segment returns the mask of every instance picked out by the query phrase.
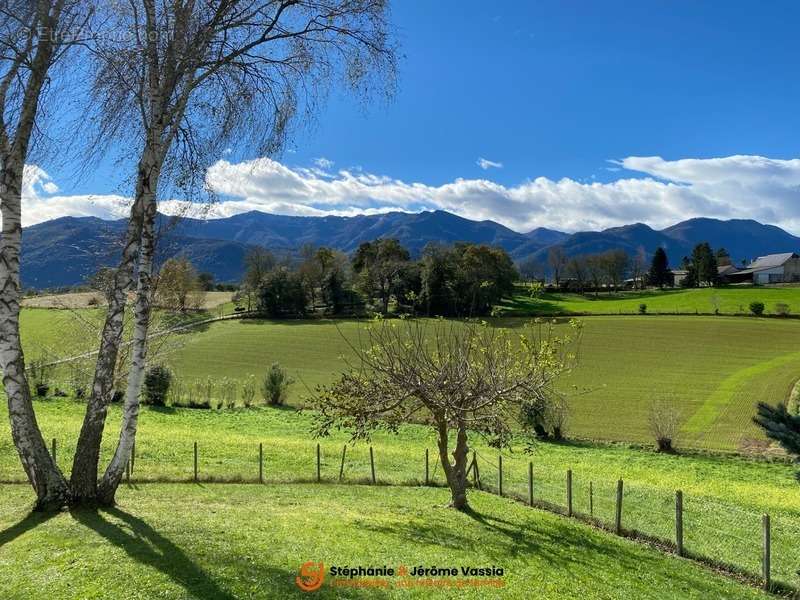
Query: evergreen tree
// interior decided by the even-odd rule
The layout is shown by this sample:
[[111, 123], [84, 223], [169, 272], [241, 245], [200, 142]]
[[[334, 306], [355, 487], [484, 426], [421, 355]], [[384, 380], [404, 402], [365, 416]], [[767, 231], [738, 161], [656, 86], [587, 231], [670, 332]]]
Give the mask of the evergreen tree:
[[[800, 462], [800, 415], [792, 415], [783, 404], [773, 406], [759, 401], [757, 409], [758, 414], [754, 418], [754, 422], [764, 429], [765, 434], [771, 439], [776, 440], [786, 452], [793, 456], [796, 462]], [[800, 480], [800, 472], [797, 479]]]
[[714, 286], [718, 280], [718, 266], [717, 259], [708, 242], [703, 242], [696, 245], [693, 251], [691, 261], [695, 274], [697, 287], [704, 284]]
[[672, 279], [672, 275], [669, 268], [667, 255], [665, 251], [662, 247], [658, 247], [655, 251], [652, 260], [650, 269], [648, 273], [648, 280], [650, 284], [662, 288], [666, 285], [670, 284]]

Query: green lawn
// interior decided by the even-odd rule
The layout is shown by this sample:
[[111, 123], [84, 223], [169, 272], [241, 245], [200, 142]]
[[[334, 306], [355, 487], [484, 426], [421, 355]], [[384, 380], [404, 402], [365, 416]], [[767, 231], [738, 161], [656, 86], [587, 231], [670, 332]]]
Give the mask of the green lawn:
[[[329, 566], [494, 566], [504, 568], [504, 588], [356, 590], [335, 588], [328, 573], [318, 597], [381, 598], [388, 597], [593, 599], [728, 598], [766, 598], [763, 593], [725, 578], [699, 566], [570, 521], [486, 494], [477, 493], [472, 496], [473, 513], [463, 515], [445, 507], [447, 492], [433, 488], [377, 488], [335, 485], [149, 485], [122, 489], [117, 509], [63, 513], [48, 519], [25, 513], [29, 500], [22, 486], [2, 486], [0, 510], [0, 597], [25, 599], [186, 598], [209, 599], [309, 597], [293, 583], [302, 562], [317, 561]], [[397, 576], [390, 583], [413, 580]]]
[[800, 315], [800, 286], [773, 287], [732, 286], [716, 288], [652, 290], [579, 295], [575, 293], [545, 293], [533, 300], [527, 293], [521, 293], [501, 304], [505, 314], [514, 315], [595, 314], [637, 314], [641, 303], [646, 304], [648, 313], [675, 314], [713, 314], [718, 310], [720, 314], [749, 314], [749, 303], [756, 301], [765, 303], [765, 314], [774, 314], [776, 303], [784, 303], [789, 306], [792, 314]]
[[[665, 398], [674, 402], [681, 412], [683, 427], [678, 440], [682, 445], [734, 451], [750, 439], [763, 439], [751, 420], [757, 400], [773, 402], [784, 401], [800, 372], [800, 321], [722, 317], [620, 316], [582, 318], [585, 327], [576, 370], [563, 382], [572, 407], [569, 428], [573, 435], [585, 438], [649, 442], [648, 411], [654, 399]], [[240, 380], [252, 374], [260, 377], [275, 360], [288, 369], [296, 381], [289, 394], [289, 402], [300, 405], [317, 384], [328, 382], [345, 367], [342, 357], [352, 354], [342, 335], [357, 344], [361, 324], [351, 321], [280, 321], [244, 320], [216, 323], [205, 330], [182, 338], [183, 347], [168, 358], [178, 377], [187, 381], [232, 379]], [[510, 319], [497, 322], [512, 326], [522, 321]]]
[[[620, 477], [625, 481], [623, 526], [669, 540], [674, 538], [674, 490], [684, 490], [686, 547], [691, 551], [731, 563], [754, 574], [759, 571], [761, 514], [770, 513], [773, 521], [773, 576], [800, 587], [800, 546], [800, 493], [792, 465], [707, 456], [667, 456], [617, 445], [539, 444], [534, 456], [523, 455], [518, 444], [513, 452], [504, 452], [504, 493], [527, 498], [527, 461], [533, 460], [535, 499], [564, 506], [566, 469], [573, 470], [575, 511], [589, 513], [589, 481], [593, 487], [593, 515], [607, 523], [613, 522], [615, 484]], [[215, 411], [193, 409], [144, 409], [141, 417], [133, 481], [191, 481], [193, 469], [193, 441], [198, 443], [200, 480], [256, 482], [258, 475], [258, 444], [264, 443], [264, 479], [270, 483], [315, 481], [316, 441], [311, 436], [312, 415], [287, 409], [256, 408]], [[443, 485], [442, 471], [434, 459], [435, 440], [429, 428], [408, 425], [399, 435], [377, 434], [372, 441], [378, 483], [419, 484], [424, 478], [425, 448], [431, 450], [430, 479], [434, 484]], [[58, 463], [67, 472], [82, 418], [83, 405], [69, 400], [37, 401], [37, 414], [46, 439], [57, 438]], [[321, 474], [324, 482], [338, 482], [342, 448], [348, 437], [341, 432], [321, 441]], [[10, 438], [6, 416], [0, 413], [0, 481], [20, 481], [23, 477]], [[364, 443], [349, 447], [345, 456], [344, 479], [351, 483], [370, 481], [369, 449]], [[497, 452], [474, 438], [483, 483], [493, 490], [498, 488]], [[121, 411], [113, 405], [103, 449], [103, 461], [110, 459]], [[205, 513], [210, 507], [193, 500], [186, 503], [176, 502], [175, 509]], [[30, 501], [30, 492], [20, 485], [20, 493]]]

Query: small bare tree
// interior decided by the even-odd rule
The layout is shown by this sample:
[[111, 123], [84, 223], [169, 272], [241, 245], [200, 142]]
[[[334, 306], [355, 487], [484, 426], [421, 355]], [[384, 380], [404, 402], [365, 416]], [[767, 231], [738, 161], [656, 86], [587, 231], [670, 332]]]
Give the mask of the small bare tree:
[[662, 399], [653, 402], [650, 407], [648, 417], [648, 421], [651, 432], [655, 439], [658, 451], [666, 453], [674, 453], [674, 448], [673, 443], [678, 432], [680, 424], [680, 413], [672, 402]]
[[[334, 384], [320, 388], [312, 404], [317, 411], [316, 433], [324, 437], [333, 428], [343, 427], [350, 430], [353, 440], [368, 439], [372, 431], [380, 429], [396, 432], [400, 426], [415, 420], [430, 423], [437, 433], [439, 456], [451, 494], [451, 506], [462, 511], [467, 508], [467, 483], [468, 437], [471, 432], [485, 436], [495, 447], [508, 446], [512, 435], [512, 425], [517, 421], [523, 406], [551, 395], [553, 385], [573, 360], [572, 344], [579, 332], [579, 325], [574, 322], [567, 335], [558, 337], [551, 325], [533, 323], [516, 330], [503, 329], [476, 322], [402, 320], [393, 321], [379, 320], [367, 327], [364, 343], [352, 346], [357, 358]], [[451, 459], [451, 433], [456, 435]]]

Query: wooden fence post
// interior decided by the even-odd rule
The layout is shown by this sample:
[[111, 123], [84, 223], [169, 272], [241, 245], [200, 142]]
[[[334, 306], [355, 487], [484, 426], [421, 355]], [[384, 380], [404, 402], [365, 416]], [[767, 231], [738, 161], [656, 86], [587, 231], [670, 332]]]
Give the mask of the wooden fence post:
[[764, 582], [764, 589], [769, 591], [771, 584], [770, 580], [771, 546], [770, 518], [768, 514], [764, 514], [762, 518], [763, 539], [762, 562], [762, 574]]
[[676, 528], [676, 542], [677, 552], [679, 556], [684, 556], [683, 533], [683, 495], [681, 490], [676, 491], [675, 505], [676, 515], [675, 514]]
[[321, 482], [321, 455], [320, 444], [318, 443], [316, 447], [316, 479], [318, 483]]
[[193, 463], [194, 467], [194, 482], [198, 482], [198, 446], [196, 440], [193, 445], [194, 461]]
[[57, 443], [56, 438], [52, 438], [52, 448], [51, 452], [52, 456], [53, 463], [57, 463]]
[[533, 507], [534, 500], [533, 477], [533, 465], [532, 461], [529, 461], [528, 474], [528, 485], [529, 505]]
[[262, 484], [264, 483], [263, 468], [263, 443], [259, 443], [259, 483]]
[[499, 485], [499, 495], [503, 497], [503, 466], [502, 455], [499, 455], [498, 458]]
[[425, 453], [425, 486], [429, 485], [429, 450], [430, 449], [426, 448]]
[[473, 469], [474, 483], [479, 490], [481, 489], [481, 485], [479, 471], [479, 465], [477, 459], [477, 455], [475, 451], [473, 451]]
[[616, 501], [615, 512], [615, 532], [619, 535], [622, 531], [622, 512], [623, 490], [623, 481], [621, 478], [617, 483]]
[[593, 483], [591, 480], [589, 483], [589, 507], [590, 517], [593, 517]]
[[567, 506], [567, 516], [570, 517], [573, 515], [573, 498], [572, 473], [571, 469], [567, 470], [566, 479]]
[[346, 443], [343, 447], [341, 462], [340, 467], [339, 477], [339, 481], [342, 481], [343, 477], [343, 473], [345, 461], [346, 449]]
[[130, 459], [130, 467], [131, 475], [133, 475], [135, 466], [136, 448], [136, 442], [135, 438], [132, 442], [132, 447]]
[[370, 457], [371, 473], [371, 477], [373, 486], [376, 482], [375, 470], [374, 457], [373, 448], [374, 447], [370, 446]]

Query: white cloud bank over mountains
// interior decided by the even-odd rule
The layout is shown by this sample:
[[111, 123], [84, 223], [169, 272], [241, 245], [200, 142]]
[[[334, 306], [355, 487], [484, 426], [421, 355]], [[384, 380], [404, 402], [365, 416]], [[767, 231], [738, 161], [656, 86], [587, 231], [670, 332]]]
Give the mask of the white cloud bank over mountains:
[[[207, 184], [221, 199], [203, 213], [211, 217], [222, 217], [252, 210], [289, 215], [347, 215], [442, 209], [474, 220], [492, 219], [521, 232], [541, 226], [567, 231], [594, 230], [640, 221], [659, 229], [691, 217], [752, 218], [800, 234], [800, 159], [782, 160], [755, 156], [737, 155], [722, 158], [667, 160], [657, 157], [629, 157], [613, 162], [622, 177], [610, 182], [582, 182], [567, 178], [556, 180], [540, 177], [509, 187], [486, 179], [459, 179], [437, 186], [371, 174], [358, 169], [331, 171], [332, 161], [317, 161], [313, 168], [290, 167], [269, 158], [237, 163], [220, 160], [207, 171]], [[26, 169], [23, 222], [28, 225], [65, 215], [111, 217], [125, 215], [126, 199], [120, 196], [59, 196], [56, 184], [37, 166]], [[180, 202], [163, 201], [161, 211], [175, 213]], [[634, 173], [624, 177], [624, 170]]]

